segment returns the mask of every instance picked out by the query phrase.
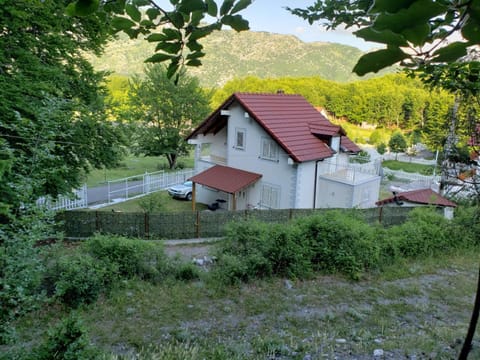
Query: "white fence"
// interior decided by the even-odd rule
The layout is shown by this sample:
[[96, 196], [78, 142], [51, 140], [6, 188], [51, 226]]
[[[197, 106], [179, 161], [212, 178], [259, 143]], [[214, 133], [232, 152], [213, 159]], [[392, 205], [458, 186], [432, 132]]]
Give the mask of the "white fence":
[[36, 203], [39, 206], [47, 208], [49, 210], [55, 211], [60, 210], [72, 210], [76, 209], [87, 208], [88, 206], [87, 186], [85, 183], [80, 189], [74, 190], [71, 196], [60, 195], [57, 199], [53, 199], [49, 196], [44, 196], [38, 199]]
[[403, 153], [397, 153], [399, 154], [391, 153], [386, 153], [381, 156], [383, 160], [397, 160], [401, 162], [412, 163], [414, 163], [426, 165], [433, 165], [437, 164], [435, 159], [429, 160], [423, 158], [412, 156], [407, 155]]
[[[104, 202], [96, 207], [107, 206], [113, 202], [117, 203], [158, 191], [166, 189], [174, 184], [183, 183], [187, 179], [195, 175], [195, 171], [191, 169], [174, 172], [167, 172], [161, 171], [133, 176], [117, 180], [108, 181], [105, 191]], [[86, 183], [81, 188], [73, 191], [71, 196], [60, 196], [56, 199], [53, 199], [49, 196], [42, 197], [37, 200], [37, 205], [54, 211], [63, 210], [70, 210], [86, 208], [89, 206], [88, 199], [88, 189]]]
[[432, 185], [432, 184], [440, 182], [440, 176], [434, 176], [430, 175], [430, 176], [418, 174], [419, 173], [407, 173], [409, 172], [391, 170], [387, 168], [383, 168], [384, 175], [389, 176], [393, 176], [398, 178], [422, 183], [427, 187], [433, 186]]
[[164, 190], [170, 186], [184, 182], [189, 178], [195, 175], [195, 171], [192, 169], [188, 169], [169, 173], [161, 171], [150, 173], [146, 173], [142, 175], [133, 176], [121, 179], [110, 181], [107, 184], [108, 199], [107, 200], [108, 204], [126, 201], [132, 198], [142, 196], [154, 192]]

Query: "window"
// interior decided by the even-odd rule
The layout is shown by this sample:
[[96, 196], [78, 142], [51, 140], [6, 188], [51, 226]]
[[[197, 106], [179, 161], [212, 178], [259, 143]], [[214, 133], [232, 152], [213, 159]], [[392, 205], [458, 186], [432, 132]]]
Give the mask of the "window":
[[245, 149], [245, 144], [246, 136], [245, 138], [246, 133], [245, 129], [243, 129], [237, 128], [235, 131], [235, 148], [243, 150]]
[[274, 140], [266, 138], [262, 138], [261, 158], [269, 160], [277, 161], [278, 159], [278, 147]]
[[274, 209], [279, 207], [280, 195], [280, 187], [273, 185], [267, 184], [262, 185], [261, 204], [264, 207], [270, 208]]

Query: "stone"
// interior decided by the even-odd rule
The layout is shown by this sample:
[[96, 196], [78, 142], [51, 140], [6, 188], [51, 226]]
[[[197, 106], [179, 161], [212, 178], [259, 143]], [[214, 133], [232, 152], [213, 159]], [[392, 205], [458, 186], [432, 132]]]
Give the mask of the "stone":
[[383, 349], [375, 349], [373, 353], [373, 355], [375, 358], [382, 357], [384, 356], [384, 352]]
[[347, 342], [347, 340], [345, 339], [339, 338], [341, 339], [337, 339], [334, 341], [338, 344], [346, 344]]

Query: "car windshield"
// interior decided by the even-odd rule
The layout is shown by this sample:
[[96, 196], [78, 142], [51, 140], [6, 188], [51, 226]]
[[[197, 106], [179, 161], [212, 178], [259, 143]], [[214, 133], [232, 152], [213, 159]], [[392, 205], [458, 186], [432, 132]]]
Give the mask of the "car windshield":
[[182, 184], [187, 187], [192, 187], [192, 181], [187, 181]]

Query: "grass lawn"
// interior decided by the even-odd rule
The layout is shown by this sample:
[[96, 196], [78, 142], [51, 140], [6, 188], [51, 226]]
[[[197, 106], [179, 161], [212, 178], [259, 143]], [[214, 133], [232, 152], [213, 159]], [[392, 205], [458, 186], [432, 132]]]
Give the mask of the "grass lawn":
[[394, 170], [400, 170], [411, 173], [417, 173], [425, 175], [429, 175], [433, 174], [434, 166], [432, 165], [428, 165], [413, 163], [402, 162], [395, 160], [387, 160], [382, 162], [382, 166], [389, 169]]
[[[174, 199], [170, 197], [166, 191], [160, 191], [143, 197], [112, 205], [102, 208], [96, 210], [101, 211], [108, 211], [133, 212], [144, 212], [144, 208], [151, 209], [151, 212], [171, 212], [192, 211], [192, 202], [181, 199]], [[203, 204], [196, 203], [196, 210], [204, 210], [208, 207]]]
[[[89, 330], [90, 341], [108, 352], [122, 355], [121, 359], [282, 359], [373, 359], [374, 350], [383, 349], [386, 359], [456, 359], [467, 330], [475, 293], [478, 268], [478, 255], [471, 252], [394, 265], [381, 274], [371, 274], [356, 283], [337, 276], [318, 276], [309, 280], [301, 281], [276, 279], [229, 287], [220, 287], [205, 278], [192, 282], [178, 281], [155, 285], [138, 280], [124, 281], [108, 296], [91, 305], [76, 310]], [[62, 307], [41, 308], [18, 324], [20, 341], [16, 346], [31, 346], [45, 335], [47, 326], [55, 323], [66, 312]], [[478, 341], [469, 358], [479, 358]], [[139, 351], [144, 353], [138, 357], [132, 355]]]
[[[138, 157], [133, 155], [129, 155], [123, 159], [119, 167], [110, 169], [94, 169], [87, 175], [86, 180], [87, 186], [91, 187], [100, 185], [112, 180], [120, 179], [131, 176], [143, 174], [146, 172], [153, 172], [161, 170], [165, 170], [168, 171], [168, 165], [167, 160], [163, 157], [142, 156]], [[193, 168], [194, 164], [194, 161], [192, 156], [179, 159], [179, 163], [181, 163], [184, 168]]]

